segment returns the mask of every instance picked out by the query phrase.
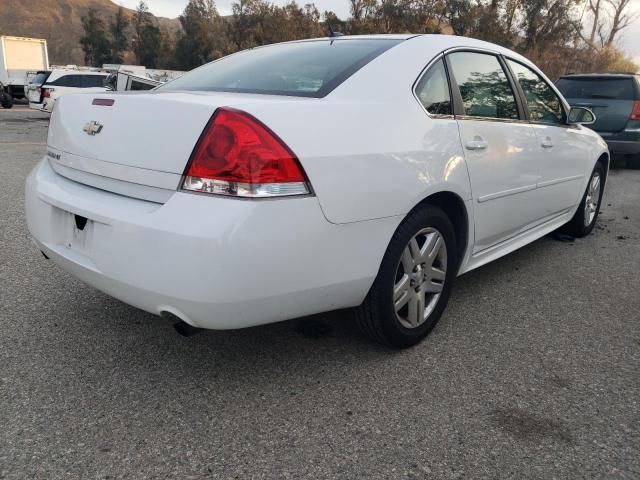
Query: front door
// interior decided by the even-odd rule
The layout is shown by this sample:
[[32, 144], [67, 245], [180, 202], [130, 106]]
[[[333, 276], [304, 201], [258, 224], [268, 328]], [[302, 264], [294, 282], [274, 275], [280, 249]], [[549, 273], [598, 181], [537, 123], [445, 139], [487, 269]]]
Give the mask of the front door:
[[567, 113], [559, 96], [543, 77], [529, 67], [508, 58], [507, 63], [522, 90], [529, 118], [536, 134], [538, 145], [538, 163], [540, 176], [536, 201], [543, 208], [545, 220], [566, 212], [578, 203], [582, 195], [586, 179], [584, 173], [588, 171], [588, 163], [590, 162], [589, 143], [582, 128], [567, 125]]

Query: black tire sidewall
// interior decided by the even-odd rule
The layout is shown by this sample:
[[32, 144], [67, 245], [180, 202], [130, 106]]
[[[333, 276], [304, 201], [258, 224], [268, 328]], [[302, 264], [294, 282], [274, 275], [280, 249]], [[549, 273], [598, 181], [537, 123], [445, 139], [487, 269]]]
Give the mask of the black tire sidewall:
[[[602, 165], [599, 161], [595, 166], [590, 176], [577, 212], [574, 217], [573, 222], [577, 231], [580, 236], [585, 236], [591, 233], [594, 228], [598, 218], [604, 190], [605, 180], [605, 172]], [[584, 212], [588, 190], [591, 183], [596, 172], [600, 174], [600, 193], [598, 203], [596, 210], [596, 214], [590, 225], [586, 226], [584, 224]]]
[[9, 94], [5, 92], [6, 93], [0, 94], [0, 102], [3, 108], [7, 109], [11, 109], [13, 105], [13, 99]]
[[[416, 344], [426, 336], [435, 326], [440, 318], [447, 304], [453, 281], [457, 273], [458, 260], [454, 228], [451, 222], [443, 211], [435, 207], [424, 206], [411, 213], [396, 230], [383, 259], [378, 275], [371, 293], [375, 295], [374, 306], [379, 316], [379, 322], [385, 336], [392, 345], [398, 347], [406, 347]], [[425, 323], [414, 329], [408, 329], [400, 324], [397, 318], [393, 302], [393, 287], [397, 269], [401, 256], [409, 241], [418, 232], [425, 227], [432, 227], [438, 230], [444, 239], [447, 251], [447, 269], [443, 289], [434, 310]]]

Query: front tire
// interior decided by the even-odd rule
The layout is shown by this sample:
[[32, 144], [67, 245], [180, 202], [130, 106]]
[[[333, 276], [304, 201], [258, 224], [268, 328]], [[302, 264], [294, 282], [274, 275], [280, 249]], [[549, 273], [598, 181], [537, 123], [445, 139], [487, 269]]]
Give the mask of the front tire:
[[605, 177], [605, 169], [599, 161], [595, 166], [580, 204], [572, 220], [562, 228], [563, 232], [579, 238], [590, 234], [595, 226], [600, 209], [604, 187]]
[[6, 93], [1, 93], [0, 96], [0, 103], [3, 108], [7, 109], [11, 109], [13, 106], [13, 98], [10, 94]]
[[363, 304], [356, 309], [356, 317], [363, 332], [376, 341], [398, 348], [407, 348], [421, 341], [434, 328], [446, 307], [458, 265], [457, 249], [453, 225], [445, 213], [434, 206], [426, 205], [416, 209], [403, 221], [394, 234], [384, 256], [377, 276]]

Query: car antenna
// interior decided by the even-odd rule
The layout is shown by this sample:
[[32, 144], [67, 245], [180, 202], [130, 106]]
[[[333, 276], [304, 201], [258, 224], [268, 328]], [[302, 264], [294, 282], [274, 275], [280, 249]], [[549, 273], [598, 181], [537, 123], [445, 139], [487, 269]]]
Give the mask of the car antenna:
[[331, 23], [327, 22], [327, 24], [329, 31], [329, 37], [331, 38], [340, 37], [344, 35], [344, 34], [340, 32], [334, 31], [331, 25]]

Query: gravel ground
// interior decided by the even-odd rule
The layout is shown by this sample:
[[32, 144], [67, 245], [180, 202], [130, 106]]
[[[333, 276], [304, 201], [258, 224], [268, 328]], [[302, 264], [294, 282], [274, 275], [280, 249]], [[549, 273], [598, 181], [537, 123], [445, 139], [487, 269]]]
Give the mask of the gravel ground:
[[77, 281], [43, 258], [29, 240], [23, 217], [23, 180], [45, 150], [47, 116], [18, 108], [0, 114], [0, 479], [159, 478], [368, 478], [518, 478], [640, 478], [640, 212], [640, 171], [612, 171], [599, 226], [590, 237], [570, 243], [545, 238], [458, 280], [448, 310], [430, 337], [414, 349], [391, 352], [362, 338], [346, 312], [240, 331], [203, 333], [189, 338], [179, 337], [168, 322], [123, 304]]

